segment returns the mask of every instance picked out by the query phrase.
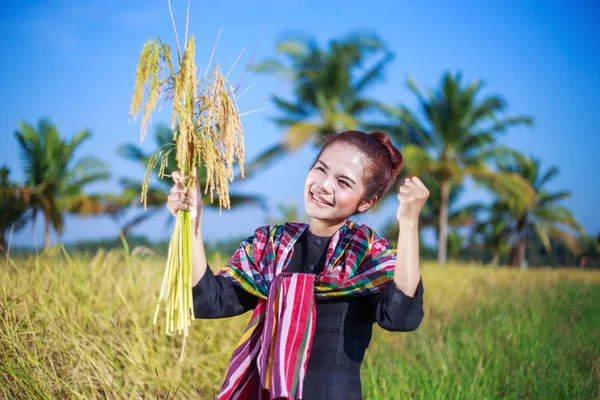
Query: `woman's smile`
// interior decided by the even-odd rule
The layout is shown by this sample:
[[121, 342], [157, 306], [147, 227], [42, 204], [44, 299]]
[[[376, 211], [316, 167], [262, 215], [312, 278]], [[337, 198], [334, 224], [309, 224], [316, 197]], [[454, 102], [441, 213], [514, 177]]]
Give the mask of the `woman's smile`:
[[309, 192], [309, 195], [312, 202], [321, 207], [330, 207], [334, 206], [332, 204], [322, 197], [311, 192]]

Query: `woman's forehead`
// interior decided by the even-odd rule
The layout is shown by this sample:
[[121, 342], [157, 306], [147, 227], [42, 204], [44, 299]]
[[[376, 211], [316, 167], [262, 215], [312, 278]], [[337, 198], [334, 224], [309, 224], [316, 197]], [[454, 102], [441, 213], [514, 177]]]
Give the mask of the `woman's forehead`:
[[334, 143], [326, 148], [320, 156], [319, 161], [323, 162], [328, 168], [337, 172], [345, 171], [346, 173], [351, 172], [356, 176], [361, 176], [364, 168], [364, 155], [357, 149], [353, 146], [342, 143]]

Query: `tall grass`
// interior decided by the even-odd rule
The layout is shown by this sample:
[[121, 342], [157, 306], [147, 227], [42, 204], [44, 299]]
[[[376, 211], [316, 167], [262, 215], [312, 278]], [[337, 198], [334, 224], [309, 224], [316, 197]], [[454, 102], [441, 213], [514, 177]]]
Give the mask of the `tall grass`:
[[[163, 327], [151, 323], [164, 269], [164, 259], [147, 259], [129, 256], [121, 250], [101, 251], [94, 256], [76, 255], [66, 256], [55, 249], [41, 256], [0, 261], [0, 398], [21, 399], [110, 398], [215, 398], [231, 354], [250, 314], [230, 319], [193, 321], [183, 363], [177, 363], [182, 338], [164, 336]], [[426, 315], [420, 329], [410, 333], [390, 333], [377, 328], [362, 370], [363, 392], [366, 399], [456, 399], [536, 398], [587, 399], [598, 398], [600, 377], [600, 271], [536, 270], [523, 271], [480, 267], [423, 265]], [[211, 265], [223, 265], [218, 255], [209, 261]]]
[[397, 335], [381, 331], [376, 333], [363, 369], [365, 397], [369, 399], [398, 399], [405, 398], [428, 399], [589, 399], [598, 398], [600, 379], [600, 278], [599, 272], [584, 272], [572, 270], [555, 270], [519, 271], [499, 269], [454, 267], [446, 270], [425, 269], [425, 279], [429, 287], [426, 303], [426, 317], [420, 329], [409, 335]]

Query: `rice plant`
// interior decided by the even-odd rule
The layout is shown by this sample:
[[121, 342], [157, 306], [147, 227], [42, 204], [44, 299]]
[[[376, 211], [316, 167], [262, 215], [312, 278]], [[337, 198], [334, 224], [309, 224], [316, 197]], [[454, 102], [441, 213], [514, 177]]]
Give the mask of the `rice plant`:
[[[164, 178], [169, 152], [175, 151], [178, 169], [185, 175], [184, 184], [189, 190], [196, 187], [197, 168], [206, 168], [206, 182], [203, 194], [210, 194], [210, 202], [214, 201], [214, 191], [218, 194], [220, 208], [230, 208], [228, 183], [234, 179], [233, 165], [236, 161], [244, 178], [244, 145], [242, 127], [234, 89], [222, 72], [217, 62], [199, 81], [195, 61], [195, 43], [193, 35], [187, 40], [188, 25], [186, 21], [186, 33], [183, 56], [180, 51], [177, 30], [171, 13], [175, 34], [179, 70], [175, 70], [170, 47], [157, 38], [150, 39], [144, 44], [137, 68], [134, 92], [129, 116], [141, 115], [141, 141], [143, 141], [152, 114], [161, 98], [165, 101], [172, 100], [171, 125], [174, 131], [173, 146], [162, 147], [151, 157], [147, 168], [142, 191], [141, 201], [146, 204], [149, 176], [159, 164], [159, 176]], [[192, 226], [189, 212], [180, 209], [176, 217], [175, 229], [171, 238], [167, 263], [154, 320], [156, 325], [162, 301], [166, 301], [165, 316], [165, 333], [170, 336], [176, 333], [184, 336], [182, 356], [185, 348], [185, 340], [193, 316], [191, 286], [191, 266]]]

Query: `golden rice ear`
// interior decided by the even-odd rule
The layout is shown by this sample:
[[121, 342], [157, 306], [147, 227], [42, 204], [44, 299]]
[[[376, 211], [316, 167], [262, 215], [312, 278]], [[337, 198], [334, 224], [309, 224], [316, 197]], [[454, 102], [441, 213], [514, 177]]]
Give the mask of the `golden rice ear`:
[[[214, 65], [210, 74], [199, 83], [196, 78], [195, 51], [195, 37], [190, 37], [183, 54], [180, 70], [175, 73], [172, 65], [169, 47], [156, 40], [151, 40], [145, 44], [140, 58], [131, 108], [131, 116], [143, 110], [141, 141], [144, 138], [151, 115], [160, 96], [164, 93], [173, 100], [173, 106], [171, 123], [174, 130], [174, 137], [177, 165], [178, 169], [184, 172], [204, 166], [206, 170], [205, 194], [210, 193], [210, 201], [213, 202], [215, 190], [219, 198], [219, 208], [230, 208], [229, 189], [229, 182], [234, 180], [233, 166], [237, 161], [242, 177], [244, 176], [244, 148], [243, 133], [238, 106], [233, 87], [224, 76], [218, 64]], [[142, 200], [145, 204], [147, 195], [149, 176], [160, 160], [159, 176], [164, 176], [168, 154], [171, 150], [163, 154], [160, 150], [150, 158], [142, 190]], [[170, 78], [160, 81], [158, 77], [161, 65], [169, 67]], [[148, 100], [143, 102], [144, 87], [148, 87]], [[189, 180], [186, 185], [195, 186], [195, 181]]]
[[[144, 44], [137, 67], [133, 98], [131, 103], [129, 117], [135, 117], [142, 111], [141, 132], [141, 142], [143, 142], [147, 129], [148, 124], [151, 120], [151, 116], [162, 93], [161, 89], [168, 83], [166, 79], [160, 79], [159, 75], [160, 71], [164, 69], [164, 65], [168, 64], [170, 71], [173, 71], [170, 55], [169, 47], [165, 45], [158, 39], [153, 39]], [[144, 88], [147, 87], [147, 98], [144, 103]]]

